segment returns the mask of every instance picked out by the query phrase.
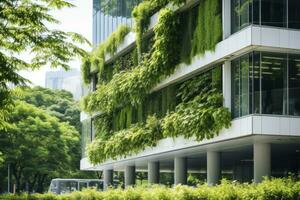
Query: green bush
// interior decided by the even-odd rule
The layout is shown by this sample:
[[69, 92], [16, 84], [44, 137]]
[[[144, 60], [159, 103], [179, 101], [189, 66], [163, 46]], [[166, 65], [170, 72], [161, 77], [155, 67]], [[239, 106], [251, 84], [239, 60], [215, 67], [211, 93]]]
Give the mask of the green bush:
[[164, 186], [155, 185], [147, 187], [143, 187], [129, 188], [124, 190], [120, 189], [113, 189], [103, 192], [99, 192], [91, 189], [87, 189], [81, 192], [74, 192], [70, 194], [61, 195], [47, 194], [39, 194], [29, 195], [25, 194], [17, 195], [4, 195], [0, 196], [0, 199], [7, 200], [86, 200], [236, 200], [257, 200], [255, 199], [264, 200], [296, 200], [300, 199], [299, 193], [300, 191], [300, 181], [295, 181], [289, 178], [283, 179], [270, 179], [265, 180], [260, 184], [243, 184], [231, 182], [224, 180], [219, 186], [212, 187], [205, 185], [200, 185], [196, 187], [191, 187], [179, 185], [172, 188], [168, 188]]

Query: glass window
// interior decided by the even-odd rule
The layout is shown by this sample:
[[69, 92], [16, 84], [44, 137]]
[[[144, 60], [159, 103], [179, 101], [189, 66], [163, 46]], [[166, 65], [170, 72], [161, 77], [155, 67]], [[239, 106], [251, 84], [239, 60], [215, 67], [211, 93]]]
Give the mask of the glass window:
[[231, 3], [231, 32], [233, 33], [237, 32], [240, 28], [239, 27], [239, 0], [232, 0]]
[[260, 0], [252, 0], [253, 4], [252, 2], [252, 18], [253, 24], [260, 24]]
[[222, 83], [223, 85], [222, 81], [223, 83], [222, 78], [222, 67], [220, 66], [218, 67], [216, 67], [211, 70], [211, 75], [212, 79], [211, 81], [213, 86], [221, 92], [222, 92]]
[[87, 119], [82, 122], [82, 135], [81, 139], [82, 137], [81, 143], [82, 141], [82, 156], [83, 158], [86, 157], [86, 153], [85, 151], [88, 144], [90, 144], [91, 140], [91, 119]]
[[236, 59], [231, 62], [231, 68], [232, 106], [232, 117], [235, 118], [247, 115], [252, 113], [257, 114], [286, 115], [300, 116], [300, 55], [293, 55], [265, 52], [253, 52]]
[[253, 95], [252, 99], [253, 103], [252, 113], [261, 113], [260, 102], [260, 52], [254, 52], [253, 55], [253, 74], [252, 78], [253, 84]]
[[231, 92], [232, 98], [231, 102], [232, 104], [232, 117], [235, 118], [236, 118], [240, 116], [239, 112], [240, 102], [239, 94], [240, 82], [240, 74], [239, 59], [232, 61], [231, 66], [232, 64], [232, 84], [231, 82], [232, 90], [232, 94]]
[[287, 1], [285, 0], [261, 0], [261, 24], [264, 25], [280, 27], [286, 27], [287, 24], [286, 23], [287, 17], [286, 19], [287, 11]]
[[[232, 62], [232, 107], [233, 111], [232, 114], [233, 118], [239, 117], [242, 116], [249, 114], [250, 106], [249, 106], [251, 101], [249, 101], [250, 97], [249, 92], [249, 72], [250, 58], [249, 54], [246, 55], [233, 61]], [[251, 60], [252, 62], [252, 57]]]
[[249, 74], [249, 55], [244, 55], [240, 60], [240, 116], [243, 116], [249, 114]]
[[232, 33], [236, 32], [241, 29], [249, 25], [252, 19], [252, 2], [248, 0], [232, 0], [231, 3], [231, 23]]
[[289, 67], [288, 71], [289, 75], [289, 115], [295, 115], [299, 116], [300, 114], [300, 55], [289, 55]]
[[287, 66], [286, 68], [287, 63], [286, 54], [262, 53], [261, 56], [261, 92], [262, 110], [262, 114], [271, 114], [282, 115], [287, 114], [286, 106], [287, 104], [287, 92], [286, 88], [287, 84]]
[[288, 18], [289, 22], [288, 27], [291, 28], [300, 29], [300, 14], [299, 10], [300, 6], [300, 0], [289, 0], [288, 3]]

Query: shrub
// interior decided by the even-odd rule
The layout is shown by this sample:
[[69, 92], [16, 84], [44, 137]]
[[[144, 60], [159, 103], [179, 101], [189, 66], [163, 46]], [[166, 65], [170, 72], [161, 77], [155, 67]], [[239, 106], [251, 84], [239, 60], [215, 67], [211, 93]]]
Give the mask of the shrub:
[[17, 195], [7, 194], [0, 196], [0, 200], [69, 200], [236, 200], [234, 199], [243, 200], [252, 200], [256, 199], [263, 200], [295, 200], [300, 199], [299, 193], [300, 191], [300, 181], [295, 181], [290, 178], [285, 178], [281, 179], [277, 178], [275, 179], [266, 179], [260, 184], [242, 184], [223, 180], [220, 185], [213, 187], [206, 185], [200, 185], [197, 187], [191, 187], [179, 185], [172, 188], [168, 188], [164, 186], [153, 185], [148, 187], [143, 187], [129, 188], [124, 190], [120, 189], [113, 189], [103, 192], [99, 192], [92, 189], [87, 189], [81, 192], [81, 191], [74, 192], [70, 194], [59, 195], [49, 194], [37, 194], [29, 195], [25, 194]]

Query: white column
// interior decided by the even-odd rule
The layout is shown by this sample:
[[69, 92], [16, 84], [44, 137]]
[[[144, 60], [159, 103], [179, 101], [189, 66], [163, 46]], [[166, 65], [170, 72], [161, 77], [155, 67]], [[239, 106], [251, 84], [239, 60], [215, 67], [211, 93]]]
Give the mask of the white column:
[[270, 176], [271, 172], [271, 145], [269, 144], [259, 143], [255, 143], [253, 147], [254, 167], [254, 182], [257, 183], [261, 182], [263, 179], [263, 177], [267, 177]]
[[109, 169], [108, 170], [104, 170], [103, 173], [103, 182], [104, 180], [103, 184], [103, 188], [105, 191], [108, 187], [113, 185], [113, 170]]
[[229, 0], [222, 0], [222, 17], [223, 33], [223, 39], [224, 39], [228, 38], [231, 34], [231, 1]]
[[214, 185], [218, 184], [221, 176], [221, 172], [220, 157], [221, 157], [219, 152], [216, 152], [211, 151], [207, 152], [207, 181], [208, 185]]
[[228, 108], [230, 112], [231, 108], [231, 63], [230, 61], [226, 61], [223, 65], [222, 69], [223, 79], [222, 77], [223, 82], [222, 86], [224, 101], [224, 107]]
[[126, 166], [125, 169], [125, 187], [127, 187], [135, 185], [136, 173], [135, 166]]
[[160, 175], [159, 162], [148, 162], [148, 183], [151, 184], [157, 184], [159, 183]]
[[174, 162], [174, 183], [175, 185], [182, 184], [186, 184], [187, 182], [187, 159], [184, 157], [175, 157]]

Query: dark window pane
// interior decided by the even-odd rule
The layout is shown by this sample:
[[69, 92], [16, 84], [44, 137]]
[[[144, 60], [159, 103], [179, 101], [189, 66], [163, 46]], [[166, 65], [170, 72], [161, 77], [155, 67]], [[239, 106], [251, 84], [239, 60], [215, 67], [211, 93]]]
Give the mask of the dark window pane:
[[240, 105], [240, 98], [239, 94], [240, 82], [240, 74], [239, 59], [232, 61], [231, 66], [232, 64], [232, 69], [231, 67], [232, 73], [232, 85], [231, 83], [232, 89], [232, 101], [231, 99], [232, 107], [232, 117], [235, 118], [239, 117], [240, 115], [239, 111]]
[[254, 113], [258, 114], [262, 112], [260, 112], [260, 52], [254, 52], [253, 55], [253, 113]]
[[260, 0], [253, 0], [252, 7], [253, 7], [252, 10], [253, 14], [252, 12], [253, 21], [253, 24], [260, 24]]
[[252, 2], [248, 0], [232, 0], [231, 3], [231, 32], [233, 33], [238, 31], [247, 26], [251, 23], [252, 19]]
[[239, 9], [240, 7], [239, 0], [232, 0], [231, 3], [231, 32], [234, 33], [238, 31], [239, 29]]
[[249, 9], [251, 8], [249, 8], [251, 3], [250, 2], [252, 1], [246, 0], [240, 0], [240, 11], [239, 9], [240, 15], [240, 29], [241, 29], [249, 25], [250, 19], [250, 14]]
[[280, 27], [285, 27], [287, 26], [286, 21], [286, 14], [287, 16], [286, 10], [287, 6], [286, 4], [286, 0], [261, 0], [261, 24], [264, 25]]
[[221, 92], [222, 92], [222, 67], [218, 66], [220, 67], [213, 68], [211, 71], [212, 75], [212, 85]]
[[300, 55], [290, 55], [289, 58], [289, 114], [291, 115], [295, 115], [299, 116], [300, 114]]
[[249, 56], [249, 114], [252, 114], [253, 112], [253, 53], [250, 53]]
[[249, 55], [244, 55], [240, 60], [240, 115], [243, 116], [249, 114], [249, 74]]
[[289, 8], [288, 9], [289, 16], [288, 17], [289, 24], [288, 27], [291, 28], [300, 29], [300, 11], [299, 13], [300, 5], [300, 0], [289, 0], [288, 5]]
[[287, 101], [286, 88], [287, 84], [286, 75], [287, 77], [286, 70], [286, 55], [282, 54], [262, 53], [261, 65], [262, 97], [262, 114], [273, 114], [280, 115], [287, 114], [286, 109]]

